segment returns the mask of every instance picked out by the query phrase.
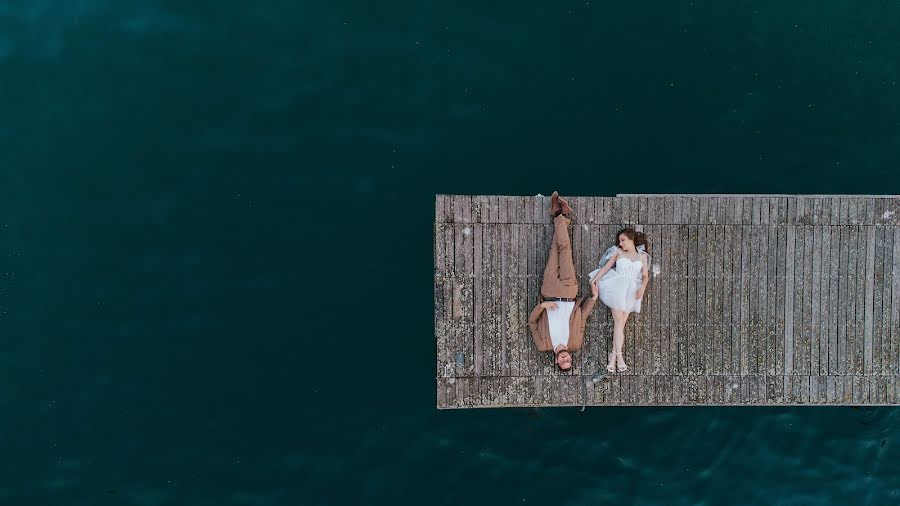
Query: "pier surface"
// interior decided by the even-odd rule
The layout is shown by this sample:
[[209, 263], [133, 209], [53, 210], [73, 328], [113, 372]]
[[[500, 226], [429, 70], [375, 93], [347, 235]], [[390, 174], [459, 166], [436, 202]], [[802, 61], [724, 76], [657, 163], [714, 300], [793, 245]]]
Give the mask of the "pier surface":
[[571, 232], [575, 266], [581, 280], [580, 295], [590, 295], [587, 276], [620, 229], [628, 225], [647, 234], [654, 267], [640, 314], [632, 314], [626, 328], [624, 355], [630, 370], [611, 374], [605, 371], [606, 356], [611, 348], [612, 317], [600, 301], [587, 323], [584, 348], [574, 354], [573, 369], [561, 373], [552, 362], [552, 354], [537, 352], [528, 331], [527, 318], [536, 301], [552, 235], [548, 197], [437, 195], [435, 204], [434, 265], [437, 408], [611, 405], [900, 405], [900, 196], [826, 195], [619, 195], [615, 197], [566, 197], [574, 209]]

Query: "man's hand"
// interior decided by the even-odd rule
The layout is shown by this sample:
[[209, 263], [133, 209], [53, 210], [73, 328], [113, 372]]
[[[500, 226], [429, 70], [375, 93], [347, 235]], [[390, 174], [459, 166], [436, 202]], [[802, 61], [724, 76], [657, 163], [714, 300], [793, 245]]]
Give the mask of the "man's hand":
[[597, 284], [591, 282], [592, 300], [597, 300], [598, 296], [598, 289]]
[[549, 301], [540, 304], [544, 309], [549, 310], [554, 310], [558, 308], [558, 306], [555, 302]]

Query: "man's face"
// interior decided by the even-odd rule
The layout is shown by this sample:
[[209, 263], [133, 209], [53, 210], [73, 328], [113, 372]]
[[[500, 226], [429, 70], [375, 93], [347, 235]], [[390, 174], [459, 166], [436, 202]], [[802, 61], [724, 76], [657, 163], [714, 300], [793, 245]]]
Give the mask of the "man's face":
[[558, 366], [561, 370], [567, 370], [571, 368], [571, 354], [567, 351], [560, 351], [557, 355], [556, 361]]

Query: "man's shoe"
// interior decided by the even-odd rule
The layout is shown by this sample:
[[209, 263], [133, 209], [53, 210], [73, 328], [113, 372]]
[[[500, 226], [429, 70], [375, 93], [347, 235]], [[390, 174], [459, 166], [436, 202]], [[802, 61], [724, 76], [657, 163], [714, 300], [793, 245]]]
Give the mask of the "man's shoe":
[[562, 214], [567, 217], [571, 217], [572, 209], [565, 199], [559, 197], [557, 198]]
[[557, 191], [554, 191], [551, 196], [550, 206], [548, 210], [548, 214], [553, 217], [557, 216], [562, 209], [562, 208], [559, 202], [559, 196]]

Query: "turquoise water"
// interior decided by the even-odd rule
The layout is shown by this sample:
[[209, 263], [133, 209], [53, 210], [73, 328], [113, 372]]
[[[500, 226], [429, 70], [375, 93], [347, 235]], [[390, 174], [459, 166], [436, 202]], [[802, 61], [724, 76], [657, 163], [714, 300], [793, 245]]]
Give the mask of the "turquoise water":
[[456, 2], [285, 2], [35, 0], [0, 3], [0, 416], [0, 503], [14, 505], [627, 504], [900, 504], [900, 411], [887, 408], [667, 408], [519, 409], [436, 412], [434, 377], [432, 226], [435, 193], [609, 195], [620, 193], [898, 193], [900, 8], [892, 3], [628, 2]]

